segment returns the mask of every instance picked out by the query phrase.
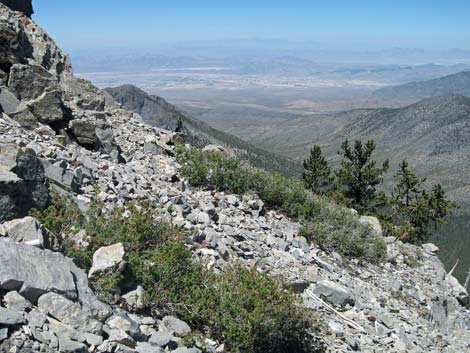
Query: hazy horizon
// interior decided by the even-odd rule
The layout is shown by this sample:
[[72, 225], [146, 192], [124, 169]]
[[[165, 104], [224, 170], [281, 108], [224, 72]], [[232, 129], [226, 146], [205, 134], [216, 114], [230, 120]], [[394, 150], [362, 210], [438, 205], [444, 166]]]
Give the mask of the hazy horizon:
[[361, 50], [380, 50], [397, 47], [401, 48], [446, 49], [456, 48], [470, 50], [470, 28], [467, 15], [470, 11], [470, 3], [461, 0], [445, 1], [399, 1], [378, 3], [374, 1], [335, 1], [329, 4], [322, 1], [265, 1], [249, 2], [244, 0], [235, 2], [200, 1], [196, 3], [188, 0], [165, 2], [146, 0], [139, 2], [139, 6], [124, 0], [102, 0], [98, 2], [89, 0], [73, 3], [55, 0], [45, 0], [35, 3], [34, 19], [45, 28], [60, 45], [70, 51], [97, 48], [141, 48], [198, 41], [228, 41], [252, 39], [274, 40], [296, 42], [315, 42], [328, 49]]

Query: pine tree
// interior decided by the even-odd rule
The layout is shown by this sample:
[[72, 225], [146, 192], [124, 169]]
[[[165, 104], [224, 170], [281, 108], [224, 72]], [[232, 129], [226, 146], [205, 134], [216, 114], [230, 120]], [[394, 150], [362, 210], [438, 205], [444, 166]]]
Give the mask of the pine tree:
[[354, 207], [360, 212], [373, 208], [373, 202], [377, 194], [376, 188], [383, 180], [383, 175], [389, 168], [389, 163], [387, 159], [381, 166], [377, 166], [377, 162], [371, 158], [376, 148], [374, 140], [370, 140], [364, 145], [360, 140], [355, 140], [354, 147], [350, 146], [348, 139], [342, 143], [341, 149], [338, 153], [342, 158], [340, 168], [335, 173], [345, 196], [351, 200], [350, 206]]
[[328, 192], [333, 182], [333, 178], [331, 175], [331, 170], [326, 159], [323, 157], [322, 152], [320, 146], [316, 145], [310, 150], [310, 155], [303, 163], [304, 171], [302, 175], [306, 188], [317, 194], [323, 194]]
[[431, 194], [429, 202], [429, 206], [431, 210], [431, 214], [433, 219], [434, 227], [435, 228], [444, 223], [452, 216], [452, 208], [456, 208], [456, 204], [448, 200], [446, 193], [441, 184], [436, 184], [433, 188]]
[[424, 189], [425, 178], [420, 179], [410, 170], [406, 161], [403, 161], [394, 177], [396, 184], [392, 193], [391, 201], [394, 208], [395, 221], [404, 222], [411, 226], [411, 231], [408, 235], [408, 241], [415, 243], [425, 242], [428, 239], [430, 234], [429, 229], [432, 224], [436, 229], [440, 224], [445, 223], [452, 214], [452, 208], [456, 206], [447, 199], [446, 193], [440, 184], [435, 185], [430, 193]]
[[421, 194], [422, 190], [422, 184], [425, 184], [426, 178], [419, 179], [409, 168], [409, 163], [404, 159], [400, 164], [397, 172], [394, 177], [395, 183], [396, 183], [392, 193], [392, 199], [398, 204], [402, 207], [409, 207], [412, 202]]

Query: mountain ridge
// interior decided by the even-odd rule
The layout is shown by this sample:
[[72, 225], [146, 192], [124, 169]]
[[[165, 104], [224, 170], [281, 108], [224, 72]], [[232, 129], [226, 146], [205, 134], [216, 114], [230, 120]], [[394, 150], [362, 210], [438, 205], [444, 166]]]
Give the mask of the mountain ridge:
[[202, 147], [211, 144], [216, 144], [224, 146], [234, 150], [236, 155], [251, 162], [256, 166], [261, 168], [275, 171], [289, 176], [300, 175], [302, 165], [285, 157], [268, 152], [244, 141], [239, 138], [216, 129], [203, 122], [198, 120], [183, 112], [159, 96], [149, 94], [133, 85], [122, 85], [122, 86], [104, 89], [114, 100], [125, 108], [141, 116], [144, 122], [156, 127], [174, 130], [181, 119], [183, 125], [183, 131], [187, 136], [188, 141], [197, 146]]
[[461, 72], [445, 76], [430, 80], [414, 82], [412, 82], [402, 85], [387, 87], [377, 90], [372, 94], [378, 98], [391, 100], [398, 99], [421, 99], [436, 96], [440, 96], [450, 94], [457, 94], [470, 95], [470, 71], [463, 71]]

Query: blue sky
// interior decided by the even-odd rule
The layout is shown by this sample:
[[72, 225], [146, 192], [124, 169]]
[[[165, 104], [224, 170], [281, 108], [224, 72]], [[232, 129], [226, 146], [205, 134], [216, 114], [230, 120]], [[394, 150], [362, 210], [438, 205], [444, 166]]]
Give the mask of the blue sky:
[[326, 0], [322, 1], [312, 0], [299, 1], [231, 0], [82, 0], [78, 1], [52, 0], [36, 0], [34, 19], [46, 29], [64, 48], [73, 49], [108, 47], [127, 47], [153, 45], [171, 42], [199, 40], [251, 38], [272, 38], [303, 41], [311, 40], [340, 48], [362, 47], [375, 48], [388, 47], [459, 48], [470, 49], [470, 0]]

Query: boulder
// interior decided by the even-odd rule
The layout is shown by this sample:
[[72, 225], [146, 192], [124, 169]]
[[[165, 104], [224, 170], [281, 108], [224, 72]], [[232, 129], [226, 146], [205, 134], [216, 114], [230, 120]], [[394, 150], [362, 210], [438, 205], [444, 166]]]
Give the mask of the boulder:
[[57, 293], [71, 300], [78, 300], [82, 305], [82, 309], [88, 312], [96, 319], [102, 319], [108, 317], [110, 313], [109, 307], [98, 300], [89, 287], [86, 274], [74, 264], [72, 260], [65, 257], [60, 253], [44, 250], [21, 243], [17, 243], [7, 238], [0, 238], [0, 289], [9, 291], [16, 290], [25, 298], [33, 303], [37, 303], [39, 297], [49, 292]]
[[0, 325], [16, 325], [21, 324], [25, 322], [25, 319], [23, 315], [19, 312], [13, 310], [0, 307]]
[[31, 18], [32, 14], [34, 13], [32, 4], [32, 0], [0, 0], [0, 4], [1, 3], [7, 6], [12, 10], [21, 12], [28, 17]]
[[318, 282], [312, 291], [318, 296], [337, 306], [343, 307], [347, 305], [353, 306], [355, 302], [351, 295], [351, 293], [345, 288], [336, 283], [329, 280], [323, 280]]
[[97, 320], [90, 316], [89, 312], [82, 310], [81, 305], [66, 298], [58, 294], [50, 292], [52, 293], [47, 293], [39, 297], [38, 302], [38, 308], [44, 313], [53, 317], [63, 323], [84, 332], [88, 332], [94, 334], [100, 334], [102, 330], [103, 324]]
[[35, 65], [14, 64], [10, 70], [8, 85], [9, 89], [21, 100], [28, 100], [35, 99], [42, 95], [47, 89], [52, 90], [56, 90], [58, 89], [56, 81], [54, 79], [53, 75], [41, 66]]
[[40, 224], [38, 220], [32, 217], [28, 216], [27, 217], [13, 220], [6, 222], [2, 225], [6, 236], [13, 240], [17, 242], [23, 242], [30, 245], [41, 247], [50, 248], [50, 233]]
[[121, 155], [121, 150], [115, 141], [114, 134], [112, 127], [108, 124], [104, 122], [98, 122], [96, 130], [96, 149], [102, 153], [106, 153], [115, 161], [121, 163], [125, 161]]
[[106, 322], [106, 325], [112, 330], [116, 330], [129, 335], [130, 336], [135, 339], [138, 339], [141, 334], [138, 322], [134, 321], [127, 313], [123, 312], [110, 317]]
[[6, 144], [0, 143], [0, 222], [25, 217], [31, 208], [35, 208], [41, 210], [48, 206], [50, 201], [50, 197], [43, 166], [32, 149], [23, 149], [13, 144]]
[[129, 307], [133, 308], [134, 309], [139, 309], [143, 308], [144, 302], [143, 304], [144, 290], [141, 286], [138, 286], [135, 290], [128, 293], [122, 296], [122, 297]]
[[30, 110], [39, 122], [46, 124], [51, 124], [64, 123], [70, 117], [66, 109], [62, 100], [62, 95], [60, 91], [56, 90], [54, 91], [47, 91], [35, 99], [28, 102], [27, 104]]
[[191, 333], [191, 329], [187, 323], [175, 317], [171, 316], [167, 316], [163, 318], [162, 323], [165, 329], [169, 332], [178, 337], [183, 337], [187, 336]]
[[93, 256], [93, 261], [92, 266], [89, 272], [89, 276], [90, 278], [101, 272], [118, 267], [118, 266], [124, 262], [124, 258], [125, 252], [122, 243], [118, 243], [113, 245], [101, 248], [96, 251]]
[[15, 94], [6, 88], [2, 87], [0, 90], [0, 110], [9, 116], [13, 120], [17, 122], [22, 126], [26, 128], [30, 129], [34, 128], [38, 126], [38, 121], [34, 115], [30, 112], [26, 105], [19, 100], [15, 95]]
[[163, 331], [159, 331], [152, 334], [148, 342], [154, 345], [161, 346], [159, 347], [164, 347], [168, 345], [173, 339], [173, 335], [171, 333]]
[[105, 105], [105, 98], [102, 92], [94, 86], [88, 81], [84, 79], [75, 77], [67, 81], [67, 89], [73, 97], [78, 108], [85, 110], [97, 112], [103, 112]]
[[383, 236], [383, 233], [382, 228], [380, 222], [376, 217], [370, 216], [361, 216], [359, 219], [360, 223], [361, 223], [370, 227], [373, 232], [376, 236]]
[[3, 300], [5, 304], [6, 308], [16, 311], [21, 312], [19, 311], [24, 311], [26, 308], [31, 307], [31, 303], [30, 303], [16, 291], [11, 291], [4, 295]]
[[97, 142], [96, 129], [96, 125], [91, 121], [84, 119], [73, 119], [69, 124], [71, 133], [76, 139], [79, 144], [87, 148], [94, 149]]

